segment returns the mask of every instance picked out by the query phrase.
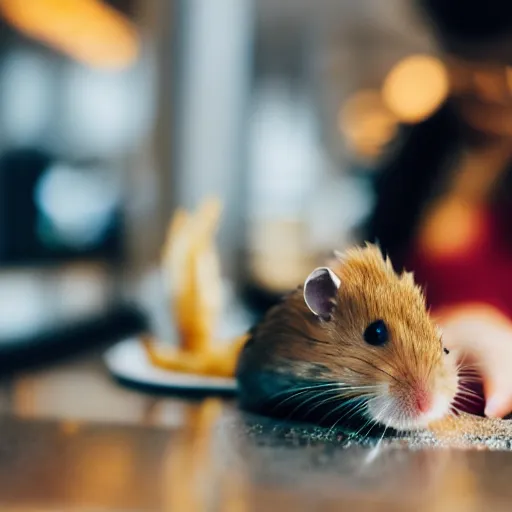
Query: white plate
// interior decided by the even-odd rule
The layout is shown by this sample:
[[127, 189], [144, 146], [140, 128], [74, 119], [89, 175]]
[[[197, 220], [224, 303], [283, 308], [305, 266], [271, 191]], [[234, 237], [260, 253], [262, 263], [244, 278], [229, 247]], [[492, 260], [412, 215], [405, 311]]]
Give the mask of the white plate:
[[110, 372], [117, 378], [137, 384], [147, 386], [152, 386], [177, 391], [227, 392], [235, 393], [237, 388], [235, 379], [194, 375], [160, 369], [153, 366], [148, 360], [139, 338], [130, 338], [115, 345], [105, 353], [104, 360]]

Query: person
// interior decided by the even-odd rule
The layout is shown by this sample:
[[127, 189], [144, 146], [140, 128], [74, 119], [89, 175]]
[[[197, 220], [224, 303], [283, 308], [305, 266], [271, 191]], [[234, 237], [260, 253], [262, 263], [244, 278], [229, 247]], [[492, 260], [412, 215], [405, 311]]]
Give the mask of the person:
[[463, 410], [492, 417], [504, 417], [512, 412], [512, 69], [508, 65], [512, 60], [512, 6], [508, 0], [416, 0], [421, 10], [430, 22], [443, 51], [452, 86], [449, 98], [431, 117], [415, 125], [401, 127], [398, 136], [377, 173], [375, 188], [377, 201], [364, 230], [365, 239], [379, 244], [398, 270], [413, 271], [417, 282], [424, 287], [428, 304], [442, 328], [445, 345], [458, 351], [467, 370], [463, 377], [468, 390], [458, 397], [457, 406]]

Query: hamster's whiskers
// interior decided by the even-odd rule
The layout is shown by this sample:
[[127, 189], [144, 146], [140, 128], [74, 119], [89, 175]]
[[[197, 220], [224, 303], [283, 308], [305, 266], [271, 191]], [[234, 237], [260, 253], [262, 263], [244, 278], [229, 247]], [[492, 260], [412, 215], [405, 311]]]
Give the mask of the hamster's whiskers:
[[[339, 417], [333, 424], [328, 431], [328, 436], [332, 432], [342, 419], [350, 419], [364, 409], [369, 401], [372, 397], [368, 398], [364, 396], [361, 396], [354, 399], [356, 402], [347, 412]], [[347, 402], [344, 402], [324, 416], [320, 421], [322, 422], [326, 419], [332, 414], [336, 412], [343, 407], [347, 407]], [[351, 413], [348, 417], [346, 416]], [[368, 423], [364, 424], [367, 425]]]
[[483, 379], [480, 375], [458, 375], [458, 382], [461, 383], [482, 383]]
[[[389, 408], [392, 403], [391, 401], [386, 401], [382, 407], [382, 404], [380, 408], [374, 415], [375, 419], [380, 422], [382, 421], [381, 415], [382, 416], [384, 416], [384, 414]], [[394, 412], [393, 410], [393, 412], [392, 415]]]
[[348, 358], [360, 361], [379, 371], [383, 373], [401, 385], [405, 384], [408, 385], [412, 390], [412, 385], [406, 380], [401, 380], [396, 377], [390, 373], [370, 362], [364, 359], [354, 356], [348, 356]]
[[457, 369], [458, 371], [463, 370], [471, 370], [475, 371], [475, 369], [482, 366], [482, 364], [475, 361], [470, 361], [469, 363], [466, 359], [468, 358], [465, 354], [463, 358], [457, 365]]
[[458, 363], [456, 367], [456, 371], [459, 378], [468, 373], [468, 377], [473, 377], [477, 378], [481, 373], [477, 370], [482, 368], [482, 364], [474, 362], [469, 362], [465, 361], [466, 356], [464, 356], [463, 360]]
[[[463, 413], [463, 409], [460, 409], [461, 405], [456, 403], [455, 399], [451, 406], [451, 409], [448, 414], [454, 417], [455, 417], [460, 414]], [[455, 412], [456, 414], [453, 413]]]
[[[314, 403], [314, 405], [308, 409], [306, 415], [310, 415], [314, 410], [323, 405], [330, 402], [335, 402], [339, 401], [339, 396], [335, 395], [319, 401]], [[294, 409], [290, 415], [292, 415], [296, 412], [308, 402], [312, 401], [310, 400], [306, 400], [295, 409]], [[320, 394], [320, 396], [318, 395], [314, 397], [314, 399], [321, 398], [319, 397], [323, 394]]]
[[[362, 438], [364, 439], [368, 436], [372, 428], [379, 423], [379, 420], [371, 416], [370, 417], [366, 422], [355, 434], [355, 436], [359, 436], [360, 433], [369, 425], [370, 425], [370, 429], [369, 427], [367, 434]], [[379, 397], [375, 397], [368, 400], [365, 405], [366, 405], [373, 400]]]
[[[468, 388], [468, 385], [473, 384], [482, 384], [482, 379], [477, 375], [479, 375], [474, 368], [470, 367], [474, 365], [466, 365], [463, 370], [461, 365], [458, 366], [458, 386], [454, 398], [454, 402], [459, 401], [460, 406], [468, 405], [472, 406], [477, 405], [485, 399], [481, 395], [472, 389]], [[470, 372], [475, 372], [468, 375], [463, 375], [463, 371]]]
[[479, 394], [474, 391], [470, 389], [465, 388], [464, 386], [460, 386], [456, 393], [458, 393], [462, 394], [468, 397], [481, 398]]
[[284, 389], [268, 397], [271, 400], [275, 398], [280, 395], [296, 391], [308, 390], [326, 387], [334, 387], [334, 386], [338, 387], [345, 384], [333, 381], [331, 382], [323, 382], [315, 384], [310, 385]]
[[475, 403], [478, 403], [479, 399], [477, 402], [477, 397], [471, 397], [457, 396], [454, 398], [454, 402], [458, 400], [458, 401], [463, 402], [459, 405], [464, 406], [464, 402], [467, 405], [475, 405]]
[[460, 372], [457, 374], [459, 381], [470, 382], [481, 382], [482, 379], [479, 373], [475, 372], [471, 373]]
[[[382, 442], [388, 429], [388, 424], [387, 426], [386, 424], [383, 432], [374, 449], [370, 454], [369, 458], [368, 458], [367, 462], [370, 462], [374, 460], [376, 456], [379, 452], [379, 449]], [[378, 417], [382, 412], [382, 414], [386, 411], [390, 404], [390, 402], [388, 402], [385, 406], [383, 411], [379, 411]], [[379, 420], [380, 422], [380, 417]]]
[[[328, 393], [338, 393], [337, 398], [343, 397], [358, 391], [376, 388], [376, 386], [353, 386], [341, 383], [332, 382], [334, 383], [324, 383], [283, 390], [267, 398], [266, 402], [271, 402], [281, 395], [287, 395], [280, 401], [273, 406], [272, 410], [283, 406], [287, 401], [296, 400], [300, 397], [316, 391], [321, 390], [305, 401], [307, 402]], [[305, 403], [303, 402], [297, 407], [300, 407]], [[344, 392], [340, 395], [340, 390]]]
[[274, 405], [273, 410], [278, 407], [280, 407], [288, 401], [293, 400], [302, 395], [308, 393], [313, 392], [319, 389], [325, 389], [325, 391], [336, 391], [336, 384], [331, 383], [327, 384], [321, 384], [289, 389], [283, 390], [267, 398], [266, 402], [271, 402], [279, 396], [285, 394], [290, 394], [284, 398], [276, 404]]
[[312, 390], [320, 388], [337, 386], [337, 384], [333, 382], [316, 384], [311, 385], [284, 389], [268, 397], [268, 400], [272, 400], [276, 398], [281, 395], [298, 391], [305, 391]]
[[[359, 396], [351, 398], [347, 400], [342, 398], [341, 400], [339, 396], [331, 397], [316, 404], [308, 410], [307, 414], [309, 414], [316, 409], [322, 405], [329, 402], [339, 402], [339, 404], [322, 417], [319, 424], [323, 424], [324, 420], [328, 418], [328, 417], [341, 409], [349, 407], [351, 408], [343, 414], [340, 419], [346, 417], [346, 415], [363, 404], [359, 403], [367, 397], [364, 395]], [[355, 404], [351, 405], [351, 402], [355, 402]]]
[[375, 388], [377, 386], [358, 386], [350, 387], [346, 386], [345, 393], [339, 393], [339, 389], [335, 388], [321, 391], [306, 399], [302, 402], [292, 411], [288, 417], [290, 417], [302, 407], [309, 402], [313, 401], [327, 394], [337, 393], [335, 395], [321, 401], [315, 404], [313, 408], [309, 409], [307, 414], [314, 410], [323, 404], [332, 401], [342, 400], [349, 396], [353, 396], [353, 398], [357, 398], [359, 396], [365, 395], [365, 393], [354, 393], [354, 390], [358, 390]]
[[[315, 393], [315, 388], [306, 390], [295, 394], [276, 405], [276, 407], [280, 405], [287, 400], [296, 398], [300, 395], [310, 393], [314, 394], [300, 403], [292, 410], [288, 416], [290, 418], [303, 407], [307, 404], [325, 396], [335, 394], [317, 402], [307, 411], [307, 415], [325, 403], [340, 401], [341, 403], [337, 409], [347, 405], [354, 400], [359, 400], [367, 396], [373, 396], [376, 394], [369, 390], [377, 390], [378, 386], [374, 385], [360, 386], [353, 386], [341, 384], [335, 384], [332, 388], [321, 390]], [[333, 413], [330, 410], [329, 414]]]
[[[351, 406], [350, 410], [345, 412], [342, 416], [338, 418], [328, 431], [330, 432], [341, 419], [345, 418], [348, 413], [365, 405], [364, 398], [359, 396], [357, 399], [353, 399], [355, 402], [355, 404]], [[324, 420], [344, 407], [348, 407], [347, 406], [350, 401], [341, 403], [336, 407], [335, 407], [327, 413], [320, 419], [320, 423], [323, 424]]]

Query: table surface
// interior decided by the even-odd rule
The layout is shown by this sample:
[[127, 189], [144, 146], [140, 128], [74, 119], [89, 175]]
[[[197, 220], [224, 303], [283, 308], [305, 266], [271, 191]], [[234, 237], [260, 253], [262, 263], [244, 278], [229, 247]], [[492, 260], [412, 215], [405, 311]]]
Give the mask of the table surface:
[[318, 432], [241, 413], [233, 401], [213, 397], [195, 400], [165, 396], [156, 396], [122, 387], [111, 378], [102, 363], [101, 354], [93, 354], [2, 381], [0, 390], [0, 510], [39, 511], [232, 511], [309, 510], [408, 511], [503, 511], [512, 509], [512, 452], [469, 450], [424, 449], [412, 450], [398, 446], [379, 450], [335, 440], [325, 441]]

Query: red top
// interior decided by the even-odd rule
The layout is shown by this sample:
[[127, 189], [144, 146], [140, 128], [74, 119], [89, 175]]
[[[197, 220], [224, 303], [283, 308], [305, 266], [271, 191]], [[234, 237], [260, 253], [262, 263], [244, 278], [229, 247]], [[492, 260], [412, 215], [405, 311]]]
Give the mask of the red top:
[[[414, 271], [416, 282], [424, 287], [428, 304], [433, 310], [465, 303], [483, 303], [493, 306], [512, 319], [512, 208], [490, 208], [481, 214], [482, 229], [480, 235], [471, 248], [457, 255], [439, 256], [430, 257], [422, 252], [416, 247], [409, 253], [405, 263], [406, 269]], [[478, 414], [483, 414], [484, 403], [482, 397], [482, 403], [464, 407], [464, 410]], [[481, 385], [470, 386], [483, 397]]]
[[409, 254], [406, 260], [406, 268], [414, 271], [416, 282], [425, 287], [428, 305], [434, 310], [463, 303], [485, 303], [495, 307], [512, 319], [512, 208], [500, 207], [482, 212], [482, 231], [474, 246], [460, 254], [442, 257], [438, 256], [429, 257], [415, 248]]

